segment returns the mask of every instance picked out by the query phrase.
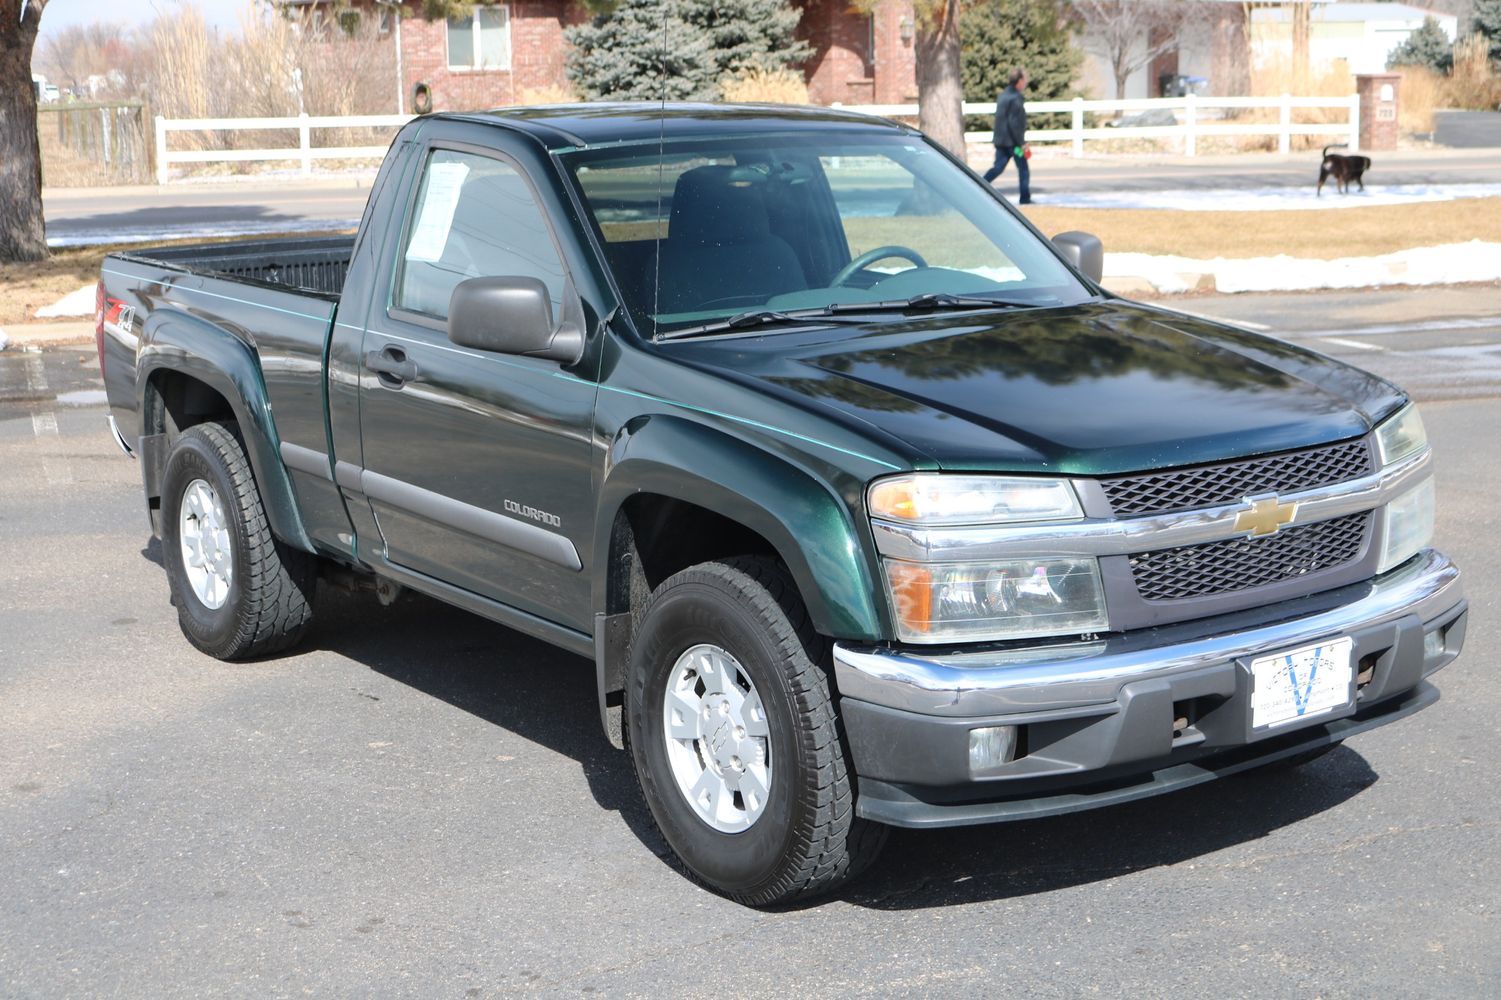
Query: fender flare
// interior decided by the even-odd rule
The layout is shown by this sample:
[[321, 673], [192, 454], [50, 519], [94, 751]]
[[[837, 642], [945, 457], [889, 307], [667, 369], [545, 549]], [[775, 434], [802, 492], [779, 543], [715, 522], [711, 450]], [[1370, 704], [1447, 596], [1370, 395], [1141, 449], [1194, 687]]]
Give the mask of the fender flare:
[[169, 371], [191, 377], [209, 386], [226, 399], [235, 417], [273, 534], [285, 543], [312, 554], [315, 550], [304, 524], [287, 469], [279, 456], [279, 441], [259, 361], [252, 346], [221, 327], [176, 310], [153, 312], [144, 326], [137, 361], [137, 405], [144, 424], [148, 391], [156, 372]]
[[[756, 532], [770, 543], [790, 571], [816, 628], [822, 635], [879, 642], [883, 634], [882, 610], [867, 548], [849, 507], [829, 486], [790, 460], [721, 430], [682, 417], [657, 415], [636, 419], [616, 436], [608, 456], [596, 514], [594, 566], [608, 567], [615, 518], [628, 498], [646, 491], [708, 508]], [[606, 610], [607, 573], [598, 573], [595, 609]]]

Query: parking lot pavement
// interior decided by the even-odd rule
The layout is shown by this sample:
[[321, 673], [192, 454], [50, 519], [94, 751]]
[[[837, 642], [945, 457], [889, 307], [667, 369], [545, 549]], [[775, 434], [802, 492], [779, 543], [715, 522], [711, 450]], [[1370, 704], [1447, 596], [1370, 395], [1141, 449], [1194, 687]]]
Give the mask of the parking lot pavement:
[[[945, 832], [896, 832], [878, 868], [838, 898], [780, 912], [751, 912], [696, 888], [671, 868], [637, 798], [626, 760], [599, 736], [590, 663], [423, 598], [381, 609], [372, 597], [324, 590], [316, 629], [300, 652], [260, 663], [227, 666], [198, 655], [180, 636], [139, 498], [138, 472], [105, 433], [88, 354], [60, 350], [41, 355], [0, 354], [0, 947], [0, 996], [489, 996], [516, 993], [630, 996], [1077, 995], [1317, 997], [1501, 995], [1501, 780], [1497, 618], [1501, 603], [1501, 434], [1495, 392], [1436, 394], [1423, 410], [1439, 458], [1440, 544], [1464, 565], [1473, 610], [1467, 652], [1437, 678], [1444, 700], [1407, 722], [1371, 733], [1295, 772], [1255, 773], [1091, 814]], [[1387, 334], [1365, 338], [1398, 353], [1410, 338]]]

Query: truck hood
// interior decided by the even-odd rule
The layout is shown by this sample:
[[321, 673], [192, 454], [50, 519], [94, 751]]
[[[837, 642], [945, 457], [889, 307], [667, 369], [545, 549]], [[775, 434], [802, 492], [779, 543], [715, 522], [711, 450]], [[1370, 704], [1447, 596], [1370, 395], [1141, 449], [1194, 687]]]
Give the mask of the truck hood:
[[816, 334], [790, 331], [763, 337], [695, 343], [692, 361], [721, 377], [758, 387], [801, 409], [819, 411], [843, 424], [902, 441], [939, 468], [958, 470], [1047, 471], [1071, 475], [1100, 475], [1223, 460], [1320, 444], [1362, 435], [1405, 402], [1403, 394], [1384, 380], [1301, 347], [1221, 325], [1129, 303], [1109, 301], [1081, 306], [1010, 313], [956, 314], [841, 328]]

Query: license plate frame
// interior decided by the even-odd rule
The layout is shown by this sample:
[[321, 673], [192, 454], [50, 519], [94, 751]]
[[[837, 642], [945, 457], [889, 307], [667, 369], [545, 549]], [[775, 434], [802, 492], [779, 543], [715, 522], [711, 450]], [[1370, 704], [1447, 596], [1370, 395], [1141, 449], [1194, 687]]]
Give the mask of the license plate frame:
[[1356, 690], [1352, 637], [1342, 636], [1251, 659], [1249, 663], [1250, 684], [1248, 711], [1251, 733], [1262, 735], [1323, 719], [1353, 708]]

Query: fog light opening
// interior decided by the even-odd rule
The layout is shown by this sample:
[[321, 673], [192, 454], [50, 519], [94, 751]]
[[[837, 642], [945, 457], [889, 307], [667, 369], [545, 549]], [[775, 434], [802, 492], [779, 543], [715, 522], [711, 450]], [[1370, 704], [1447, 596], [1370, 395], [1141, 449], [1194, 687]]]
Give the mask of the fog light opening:
[[1380, 657], [1388, 651], [1367, 654], [1359, 660], [1356, 681], [1357, 692], [1362, 690], [1370, 684], [1374, 677], [1375, 670]]
[[1446, 645], [1445, 634], [1446, 629], [1436, 629], [1424, 635], [1424, 661], [1432, 661], [1439, 658], [1444, 654]]
[[969, 734], [969, 761], [971, 774], [980, 774], [992, 771], [1016, 759], [1017, 737], [1018, 726], [998, 726], [972, 729]]

